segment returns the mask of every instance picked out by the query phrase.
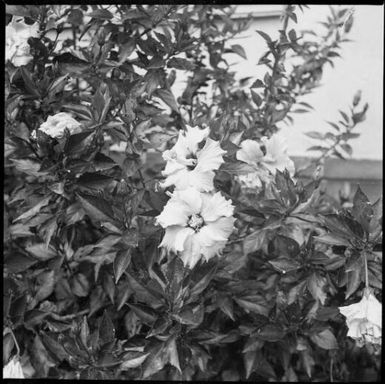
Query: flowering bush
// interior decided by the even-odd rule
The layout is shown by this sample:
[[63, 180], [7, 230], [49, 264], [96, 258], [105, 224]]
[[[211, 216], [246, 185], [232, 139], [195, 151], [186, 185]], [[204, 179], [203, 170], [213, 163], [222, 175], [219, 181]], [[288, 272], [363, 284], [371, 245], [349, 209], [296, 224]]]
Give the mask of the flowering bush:
[[[342, 121], [330, 122], [333, 132], [308, 132], [323, 144], [309, 149], [321, 154], [308, 163], [308, 170], [295, 169], [279, 131], [282, 122], [293, 123], [293, 114], [312, 108], [302, 99], [318, 85], [325, 65], [333, 63], [352, 26], [352, 11], [332, 8], [323, 35], [313, 36], [288, 28], [289, 20], [297, 21], [297, 7], [286, 6], [278, 40], [259, 30], [267, 45], [259, 64], [268, 68], [263, 79], [236, 79], [227, 62], [228, 55], [247, 56], [242, 46], [231, 44], [231, 39], [247, 27], [247, 22], [231, 19], [232, 7], [220, 5], [75, 5], [7, 6], [5, 101], [4, 297], [3, 376], [16, 378], [293, 381], [378, 380], [380, 368], [382, 269], [382, 198], [371, 203], [359, 187], [349, 207], [344, 207], [319, 187], [322, 163], [327, 156], [345, 157], [352, 151], [348, 142], [359, 135], [352, 131], [364, 118], [368, 108], [356, 93], [349, 114], [341, 111]], [[187, 81], [179, 97], [175, 97], [175, 86], [182, 75]]]

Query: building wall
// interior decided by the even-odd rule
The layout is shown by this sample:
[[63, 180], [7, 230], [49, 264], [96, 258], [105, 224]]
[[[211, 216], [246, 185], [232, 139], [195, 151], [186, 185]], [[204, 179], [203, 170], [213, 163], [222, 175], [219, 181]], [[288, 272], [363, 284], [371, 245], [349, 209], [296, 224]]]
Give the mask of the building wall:
[[[340, 119], [338, 109], [347, 111], [357, 90], [362, 90], [362, 101], [370, 103], [366, 120], [355, 128], [355, 132], [361, 133], [360, 137], [349, 142], [354, 150], [351, 159], [345, 160], [331, 158], [326, 161], [324, 172], [324, 182], [327, 186], [328, 193], [338, 198], [340, 191], [352, 197], [359, 185], [373, 203], [382, 193], [383, 166], [382, 162], [383, 152], [383, 55], [384, 33], [384, 7], [372, 5], [354, 5], [354, 23], [349, 35], [353, 41], [344, 44], [341, 55], [335, 62], [335, 67], [326, 66], [321, 86], [302, 100], [308, 102], [316, 109], [308, 114], [294, 114], [294, 124], [290, 126], [282, 125], [282, 133], [287, 139], [289, 152], [298, 167], [306, 162], [312, 153], [305, 150], [311, 146], [320, 143], [303, 134], [307, 131], [324, 131], [329, 128], [325, 121], [335, 121]], [[249, 28], [241, 37], [233, 42], [243, 45], [248, 57], [247, 62], [238, 57], [231, 58], [239, 78], [250, 76], [262, 78], [267, 68], [255, 65], [266, 50], [265, 41], [256, 33], [257, 28], [267, 33], [273, 38], [278, 38], [278, 31], [281, 27], [279, 12], [284, 5], [258, 5], [238, 5], [237, 12], [242, 18], [251, 12], [253, 19]], [[298, 25], [291, 21], [288, 26], [298, 31], [308, 29], [319, 31], [323, 27], [318, 23], [325, 20], [330, 11], [328, 5], [310, 5], [303, 13], [297, 11]]]
[[[307, 131], [323, 131], [329, 127], [324, 120], [333, 121], [339, 119], [338, 109], [347, 110], [351, 103], [354, 94], [358, 89], [362, 90], [362, 100], [369, 103], [366, 121], [357, 126], [356, 132], [361, 133], [360, 137], [350, 142], [353, 148], [353, 159], [365, 159], [382, 160], [383, 120], [383, 61], [384, 27], [384, 7], [373, 5], [354, 5], [354, 25], [348, 37], [354, 41], [344, 43], [341, 57], [335, 60], [335, 65], [334, 69], [329, 66], [325, 69], [321, 87], [315, 89], [313, 94], [307, 95], [305, 100], [315, 107], [315, 111], [307, 114], [299, 114], [294, 116], [295, 122], [293, 126], [282, 125], [282, 132], [287, 138], [291, 155], [296, 156], [310, 155], [305, 149], [318, 142], [302, 134]], [[262, 76], [266, 71], [265, 67], [255, 65], [266, 49], [264, 40], [255, 31], [259, 29], [277, 38], [281, 23], [279, 17], [274, 16], [281, 6], [275, 5], [255, 5], [238, 5], [238, 12], [244, 15], [251, 11], [254, 17], [249, 29], [235, 42], [244, 45], [248, 58], [247, 62], [238, 57], [233, 58], [234, 70], [238, 73], [238, 77], [257, 76]], [[289, 29], [293, 27], [297, 30], [311, 29], [315, 31], [323, 29], [319, 22], [325, 20], [330, 11], [328, 5], [311, 5], [303, 12], [297, 10], [298, 24], [290, 22]]]

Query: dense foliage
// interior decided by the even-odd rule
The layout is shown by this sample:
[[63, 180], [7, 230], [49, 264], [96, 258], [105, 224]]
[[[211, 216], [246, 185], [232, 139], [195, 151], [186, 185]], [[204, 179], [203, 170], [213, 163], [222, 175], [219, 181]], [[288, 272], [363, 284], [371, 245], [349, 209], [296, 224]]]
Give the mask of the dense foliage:
[[[349, 317], [338, 308], [359, 302], [365, 297], [382, 299], [382, 197], [372, 204], [358, 187], [352, 203], [343, 205], [319, 188], [320, 173], [315, 172], [312, 180], [284, 169], [268, 173], [267, 149], [282, 123], [293, 124], [293, 114], [312, 110], [305, 97], [319, 85], [324, 67], [337, 59], [352, 25], [352, 13], [347, 9], [333, 10], [324, 25], [325, 34], [313, 36], [311, 31], [300, 32], [289, 28], [289, 20], [297, 21], [297, 7], [287, 6], [283, 18], [278, 40], [259, 30], [268, 47], [259, 64], [266, 67], [265, 77], [236, 80], [227, 59], [231, 54], [246, 59], [245, 49], [230, 40], [248, 27], [247, 22], [231, 19], [232, 7], [220, 5], [104, 5], [33, 5], [27, 6], [7, 6], [7, 55], [5, 85], [4, 321], [3, 340], [3, 366], [20, 361], [24, 376], [45, 378], [291, 381], [323, 381], [378, 380], [380, 366], [378, 334], [352, 338], [347, 336]], [[178, 253], [159, 245], [165, 237], [165, 206], [179, 198], [164, 181], [164, 154], [190, 125], [205, 128], [221, 159], [212, 168], [217, 205], [233, 204], [224, 215], [235, 227], [229, 239], [221, 239], [222, 253], [212, 258], [209, 247], [202, 254], [209, 257], [189, 263]], [[355, 95], [349, 114], [341, 111], [342, 121], [330, 123], [331, 133], [308, 132], [322, 144], [310, 149], [321, 153], [310, 166], [319, 168], [327, 156], [344, 157], [352, 152], [348, 141], [359, 135], [351, 130], [364, 119], [368, 107]], [[254, 188], [243, 181], [242, 176], [257, 171], [250, 162], [241, 159], [244, 140], [261, 142], [259, 161], [267, 167]], [[197, 233], [204, 220], [198, 215], [189, 217], [189, 226]], [[174, 97], [175, 83], [186, 84], [179, 97]]]

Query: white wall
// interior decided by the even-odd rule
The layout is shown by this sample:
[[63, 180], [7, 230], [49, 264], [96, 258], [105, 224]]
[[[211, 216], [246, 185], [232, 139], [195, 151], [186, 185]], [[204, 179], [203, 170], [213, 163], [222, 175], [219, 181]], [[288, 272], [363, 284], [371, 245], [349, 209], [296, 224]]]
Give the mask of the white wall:
[[[341, 58], [337, 58], [334, 69], [329, 66], [325, 69], [321, 87], [315, 89], [313, 94], [306, 96], [305, 100], [315, 107], [315, 111], [307, 114], [296, 114], [294, 126], [287, 127], [283, 126], [282, 132], [288, 140], [290, 154], [296, 156], [310, 155], [305, 149], [317, 143], [303, 134], [303, 132], [317, 130], [321, 131], [328, 128], [325, 120], [333, 121], [339, 118], [338, 109], [347, 110], [354, 94], [358, 89], [362, 89], [362, 100], [370, 103], [366, 121], [357, 126], [356, 132], [361, 133], [360, 137], [350, 142], [353, 148], [353, 158], [360, 159], [382, 159], [383, 121], [383, 69], [384, 7], [372, 5], [354, 5], [354, 22], [353, 27], [348, 37], [355, 41], [344, 43]], [[233, 67], [242, 77], [263, 75], [265, 68], [255, 65], [266, 49], [264, 41], [254, 30], [259, 29], [278, 38], [277, 31], [281, 26], [279, 18], [262, 18], [254, 20], [242, 39], [238, 39], [233, 42], [243, 44], [249, 60], [244, 62], [241, 58], [234, 58], [234, 62], [239, 63]], [[324, 20], [329, 13], [329, 5], [311, 5], [303, 13], [297, 12], [298, 24], [290, 23], [289, 28], [294, 27], [298, 30], [307, 29], [316, 30], [321, 27], [317, 23]], [[248, 5], [249, 12], [257, 11], [260, 5]]]

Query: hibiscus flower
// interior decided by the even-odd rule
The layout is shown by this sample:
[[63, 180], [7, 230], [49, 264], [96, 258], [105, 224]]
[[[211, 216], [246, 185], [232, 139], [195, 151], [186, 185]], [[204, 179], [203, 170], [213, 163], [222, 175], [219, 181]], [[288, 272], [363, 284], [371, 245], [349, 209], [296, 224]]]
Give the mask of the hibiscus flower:
[[20, 379], [25, 379], [22, 368], [20, 363], [16, 357], [15, 357], [10, 360], [8, 364], [3, 367], [3, 378]]
[[[81, 124], [76, 120], [68, 113], [64, 112], [61, 112], [54, 115], [48, 117], [47, 119], [38, 129], [53, 138], [63, 138], [65, 129], [69, 130], [70, 134], [75, 134], [81, 132]], [[34, 130], [31, 137], [36, 138], [36, 133]]]
[[345, 316], [347, 325], [349, 329], [347, 336], [348, 336], [356, 340], [358, 345], [362, 346], [365, 342], [375, 344], [381, 344], [382, 324], [382, 305], [373, 294], [370, 289], [366, 289], [360, 302], [339, 308], [341, 314]]
[[279, 135], [275, 134], [269, 139], [266, 137], [261, 138], [261, 143], [253, 140], [244, 140], [241, 144], [241, 148], [237, 151], [236, 156], [237, 159], [248, 164], [256, 170], [248, 174], [238, 176], [239, 181], [249, 188], [261, 186], [261, 180], [268, 180], [270, 175], [275, 175], [277, 170], [282, 171], [286, 168], [293, 177], [295, 170], [294, 164], [287, 154], [287, 148], [285, 140]]
[[31, 25], [24, 23], [23, 19], [14, 16], [11, 21], [6, 27], [6, 61], [12, 61], [13, 65], [17, 67], [28, 64], [33, 58], [30, 52], [30, 47], [27, 40], [31, 37], [38, 38], [39, 36], [39, 24], [35, 23]]
[[178, 189], [184, 189], [189, 187], [193, 187], [200, 191], [207, 192], [214, 189], [213, 180], [215, 175], [214, 170], [218, 169], [224, 161], [222, 157], [225, 151], [220, 148], [219, 142], [213, 140], [208, 137], [209, 133], [209, 128], [201, 129], [198, 127], [191, 127], [187, 126], [186, 132], [180, 132], [176, 143], [170, 150], [166, 150], [163, 154], [163, 158], [168, 162], [162, 174], [167, 177], [161, 185], [162, 189], [173, 185]]
[[189, 188], [185, 190], [175, 190], [170, 199], [165, 206], [161, 214], [156, 218], [158, 223], [166, 230], [165, 234], [160, 246], [179, 254], [185, 266], [193, 268], [202, 257], [207, 261], [214, 256], [220, 253], [225, 246], [228, 238], [233, 230], [233, 225], [235, 220], [232, 216], [234, 208], [231, 204], [231, 201], [225, 199], [219, 192], [213, 193], [205, 193], [199, 192], [193, 188]]

